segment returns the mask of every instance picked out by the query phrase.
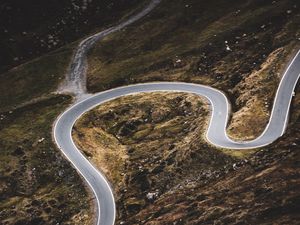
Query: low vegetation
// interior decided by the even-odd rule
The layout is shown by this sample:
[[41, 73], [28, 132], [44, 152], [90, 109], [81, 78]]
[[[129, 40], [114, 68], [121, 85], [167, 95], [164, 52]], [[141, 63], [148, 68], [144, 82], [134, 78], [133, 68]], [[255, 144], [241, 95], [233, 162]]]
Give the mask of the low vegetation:
[[[85, 114], [77, 123], [73, 134], [77, 144], [88, 158], [106, 174], [115, 189], [118, 211], [118, 224], [224, 224], [258, 223], [273, 224], [296, 224], [299, 219], [299, 154], [296, 150], [299, 144], [299, 89], [294, 99], [290, 126], [286, 135], [272, 145], [262, 149], [245, 152], [217, 149], [206, 142], [204, 134], [209, 116], [209, 107], [203, 99], [193, 95], [178, 93], [157, 93], [129, 96], [106, 103]], [[209, 1], [189, 0], [163, 0], [157, 9], [150, 15], [131, 26], [104, 39], [89, 53], [88, 90], [95, 92], [126, 84], [150, 81], [184, 81], [205, 84], [224, 90], [231, 100], [233, 112], [228, 132], [234, 139], [252, 139], [262, 131], [268, 119], [272, 100], [281, 74], [288, 59], [299, 46], [299, 7], [296, 0], [287, 1], [255, 0], [246, 1], [226, 0]], [[72, 101], [69, 96], [51, 94], [64, 76], [74, 45], [56, 51], [0, 75], [0, 149], [0, 221], [4, 224], [30, 225], [45, 224], [89, 224], [93, 222], [92, 212], [94, 200], [90, 198], [78, 175], [52, 143], [51, 132], [53, 121]], [[2, 68], [6, 69], [14, 64], [11, 57]], [[24, 56], [25, 61], [32, 56]]]
[[126, 221], [141, 210], [150, 205], [159, 197], [172, 190], [178, 190], [183, 185], [189, 183], [190, 187], [199, 182], [205, 182], [206, 177], [211, 177], [229, 169], [236, 159], [221, 152], [206, 144], [204, 132], [207, 126], [207, 120], [209, 112], [207, 103], [197, 96], [178, 93], [154, 93], [152, 94], [140, 94], [122, 98], [106, 103], [87, 113], [76, 123], [73, 135], [77, 144], [83, 151], [89, 159], [93, 161], [108, 177], [112, 183], [116, 192], [119, 221]]
[[232, 123], [229, 127], [230, 136], [237, 139], [253, 139], [261, 132], [268, 120], [270, 108], [279, 79], [287, 62], [295, 49], [299, 49], [300, 32], [298, 28], [300, 24], [299, 4], [295, 0], [287, 1], [260, 0], [240, 1], [219, 0], [215, 1], [181, 0], [172, 1], [164, 0], [152, 14], [148, 17], [122, 31], [109, 36], [99, 43], [89, 54], [88, 89], [93, 92], [127, 84], [151, 81], [183, 81], [210, 85], [224, 91], [231, 100], [233, 112]]
[[145, 224], [149, 225], [186, 224], [222, 224], [226, 223], [235, 224], [245, 223], [254, 224], [296, 224], [299, 219], [299, 207], [300, 169], [298, 163], [300, 156], [297, 150], [299, 145], [300, 113], [299, 103], [300, 99], [299, 89], [293, 102], [293, 109], [289, 129], [286, 135], [268, 147], [249, 151], [235, 151], [216, 149], [206, 142], [204, 133], [206, 129], [209, 116], [209, 109], [207, 103], [200, 98], [189, 94], [175, 93], [164, 93], [140, 94], [120, 98], [104, 104], [85, 114], [76, 124], [73, 131], [73, 136], [76, 143], [83, 152], [98, 168], [104, 172], [114, 188], [117, 204], [118, 216], [117, 224]]
[[257, 151], [248, 157], [233, 164], [231, 170], [226, 174], [222, 174], [216, 179], [206, 179], [205, 185], [199, 182], [191, 188], [188, 184], [183, 186], [175, 191], [171, 190], [162, 196], [151, 205], [145, 208], [127, 220], [126, 224], [145, 224], [149, 225], [184, 224], [298, 224], [299, 218], [299, 207], [300, 169], [299, 164], [300, 156], [299, 152], [300, 138], [299, 134], [300, 126], [300, 109], [299, 105], [300, 97], [300, 90], [298, 84], [297, 96], [293, 101], [293, 109], [288, 131], [282, 138], [269, 146]]
[[0, 90], [1, 94], [0, 99], [0, 111], [8, 111], [23, 104], [31, 101], [40, 99], [48, 95], [52, 92], [56, 91], [59, 83], [64, 79], [72, 54], [72, 48], [65, 48], [27, 63], [19, 66], [7, 72], [0, 75]]
[[[30, 24], [34, 27], [32, 31], [25, 30], [17, 43], [5, 45], [2, 54], [8, 51], [12, 53], [4, 59], [0, 54], [0, 71], [5, 70], [13, 65], [18, 66], [0, 75], [0, 90], [1, 94], [0, 101], [0, 158], [1, 162], [0, 169], [0, 224], [8, 225], [76, 224], [92, 224], [94, 220], [93, 210], [95, 202], [77, 173], [70, 165], [53, 143], [52, 134], [52, 125], [61, 112], [74, 100], [69, 96], [54, 94], [59, 84], [64, 78], [70, 62], [72, 54], [77, 43], [70, 44], [58, 49], [63, 43], [74, 40], [60, 40], [56, 45], [52, 44], [59, 39], [59, 34], [46, 41], [51, 47], [46, 49], [39, 45], [43, 35], [53, 35], [37, 28], [38, 24]], [[116, 11], [115, 16], [108, 15], [108, 20], [104, 20], [98, 24], [97, 29], [104, 29], [104, 24], [108, 26], [124, 16], [128, 16], [135, 7], [141, 7], [143, 2], [129, 4], [127, 9], [124, 1], [121, 5], [117, 4], [121, 9]], [[1, 47], [6, 42], [5, 38], [18, 36], [19, 27], [15, 27], [15, 34], [10, 30], [0, 42]], [[12, 1], [10, 4], [0, 3], [0, 10], [4, 10], [16, 2]], [[49, 51], [51, 52], [24, 64], [18, 64]], [[95, 29], [96, 23], [88, 27], [82, 27], [83, 31]], [[24, 53], [20, 46], [26, 45], [26, 49], [33, 54]], [[21, 57], [12, 63], [14, 54]], [[35, 16], [24, 18], [24, 24]], [[37, 42], [27, 44], [37, 37], [39, 37]], [[18, 3], [21, 8], [18, 13], [24, 13], [22, 6]], [[2, 32], [2, 25], [0, 21], [0, 32]], [[79, 32], [80, 36], [87, 33]], [[62, 31], [61, 35], [69, 32]], [[44, 4], [40, 10], [45, 9]], [[13, 18], [9, 23], [14, 23]], [[78, 28], [83, 25], [78, 23]], [[75, 35], [71, 38], [80, 37]], [[56, 7], [61, 5], [57, 3]]]
[[71, 101], [70, 96], [52, 96], [47, 99], [0, 115], [0, 146], [1, 150], [0, 155], [1, 162], [0, 169], [0, 180], [1, 184], [0, 193], [0, 216], [1, 224], [35, 225], [42, 224], [90, 224], [92, 219], [90, 205], [93, 204], [93, 200], [88, 198], [86, 190], [75, 171], [56, 148], [52, 140], [52, 123], [59, 114]]
[[[179, 93], [167, 93], [144, 94], [122, 98], [106, 103], [83, 116], [76, 124], [73, 135], [77, 144], [83, 151], [107, 176], [115, 188], [118, 210], [118, 224], [145, 224], [150, 225], [179, 224], [256, 224], [296, 224], [299, 219], [298, 211], [299, 195], [299, 155], [296, 150], [299, 144], [299, 122], [298, 91], [294, 100], [291, 121], [287, 134], [273, 144], [265, 148], [242, 152], [214, 148], [206, 142], [204, 134], [209, 116], [209, 108], [203, 100], [191, 95]], [[213, 1], [180, 0], [172, 1], [164, 0], [150, 16], [131, 26], [102, 40], [89, 54], [88, 89], [95, 92], [123, 85], [151, 81], [183, 81], [210, 85], [225, 92], [231, 101], [233, 114], [228, 129], [229, 135], [235, 139], [253, 139], [261, 133], [267, 123], [278, 83], [288, 61], [299, 47], [300, 32], [298, 28], [300, 23], [299, 4], [295, 1], [263, 1], [259, 0], [241, 1]]]

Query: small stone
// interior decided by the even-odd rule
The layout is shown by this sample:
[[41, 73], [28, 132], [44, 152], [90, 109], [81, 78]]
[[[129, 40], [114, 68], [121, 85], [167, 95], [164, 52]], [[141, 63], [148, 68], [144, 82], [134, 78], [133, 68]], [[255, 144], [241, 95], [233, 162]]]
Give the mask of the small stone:
[[46, 138], [42, 138], [38, 140], [38, 143], [40, 143], [44, 141], [45, 139]]

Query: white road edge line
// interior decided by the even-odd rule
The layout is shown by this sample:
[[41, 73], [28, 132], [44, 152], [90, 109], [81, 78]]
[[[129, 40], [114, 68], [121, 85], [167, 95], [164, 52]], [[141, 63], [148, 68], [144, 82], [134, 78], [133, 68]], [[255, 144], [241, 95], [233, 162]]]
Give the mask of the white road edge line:
[[[71, 106], [57, 118], [53, 127], [53, 136], [56, 144], [70, 162], [86, 181], [91, 188], [95, 196], [97, 203], [97, 225], [112, 225], [115, 223], [116, 209], [113, 192], [109, 184], [104, 175], [95, 168], [92, 164], [81, 152], [76, 146], [72, 138], [72, 129], [77, 120], [86, 112], [99, 105], [117, 98], [138, 93], [149, 92], [180, 92], [191, 93], [203, 96], [209, 101], [212, 108], [211, 115], [208, 128], [206, 132], [206, 139], [212, 144], [218, 147], [233, 149], [246, 149], [262, 147], [274, 142], [278, 137], [282, 136], [286, 129], [288, 121], [288, 116], [292, 98], [292, 92], [295, 88], [299, 78], [300, 74], [299, 72], [289, 93], [288, 104], [283, 124], [280, 135], [266, 140], [259, 144], [259, 142], [269, 130], [271, 124], [274, 119], [274, 114], [276, 111], [276, 103], [279, 98], [280, 91], [285, 80], [290, 74], [290, 69], [296, 62], [300, 64], [300, 50], [296, 55], [290, 63], [282, 77], [275, 95], [273, 106], [269, 121], [265, 129], [259, 137], [251, 141], [245, 141], [235, 142], [228, 137], [226, 130], [231, 106], [225, 94], [219, 90], [207, 86], [196, 84], [180, 82], [153, 82], [142, 84], [129, 85], [112, 89], [99, 93], [93, 95]], [[215, 96], [220, 95], [224, 100], [225, 111], [225, 116], [221, 124], [223, 132], [222, 141], [219, 143], [210, 136], [210, 130], [217, 124], [213, 119], [216, 116], [218, 104], [215, 104], [213, 100], [203, 93], [208, 90]], [[104, 35], [120, 30], [118, 27], [123, 27], [131, 23], [129, 20], [128, 24], [125, 22], [120, 25], [107, 29]], [[109, 205], [100, 201], [101, 192], [105, 192], [109, 193]], [[101, 204], [112, 213], [109, 215], [104, 215], [108, 218], [101, 218]], [[98, 33], [87, 38], [79, 44], [81, 46], [88, 41], [93, 41], [92, 38], [98, 38]], [[66, 131], [63, 126], [61, 122], [73, 115], [72, 120], [68, 122]], [[100, 180], [89, 180], [85, 173], [93, 174], [93, 178], [96, 178]], [[105, 190], [96, 190], [101, 182], [104, 186]], [[84, 53], [77, 58], [81, 62], [84, 58]], [[152, 4], [158, 4], [160, 0], [152, 0]], [[81, 162], [85, 166], [84, 170], [78, 166]], [[112, 97], [105, 97], [105, 94], [111, 94]], [[60, 140], [61, 135], [67, 139]], [[73, 109], [79, 113], [74, 115]], [[74, 161], [71, 157], [79, 157]], [[86, 105], [83, 111], [80, 107]], [[221, 117], [223, 112], [218, 111]], [[67, 149], [72, 149], [72, 152], [68, 152]], [[92, 47], [87, 44], [86, 48]], [[81, 68], [75, 67], [78, 71]], [[171, 85], [175, 89], [170, 89]], [[136, 88], [143, 88], [141, 89], [133, 90]], [[163, 89], [164, 85], [168, 88]], [[96, 101], [98, 97], [100, 101]], [[195, 88], [200, 89], [195, 91]], [[219, 144], [223, 142], [224, 144]]]
[[[201, 89], [208, 90], [212, 93], [217, 95], [221, 95], [225, 101], [226, 109], [225, 115], [226, 115], [224, 123], [226, 128], [228, 120], [230, 104], [224, 93], [216, 89], [206, 86], [197, 84], [178, 82], [151, 82], [153, 83], [138, 84], [120, 87], [112, 89], [93, 95], [90, 97], [75, 104], [65, 111], [57, 120], [54, 127], [54, 133], [55, 141], [66, 156], [80, 172], [84, 176], [80, 170], [76, 165], [76, 163], [71, 160], [65, 152], [65, 149], [61, 148], [59, 140], [57, 138], [57, 126], [60, 120], [64, 117], [68, 117], [68, 113], [75, 109], [80, 107], [85, 104], [87, 104], [85, 108], [79, 110], [80, 113], [73, 118], [68, 128], [68, 138], [76, 152], [84, 159], [86, 163], [90, 165], [91, 169], [98, 174], [107, 185], [109, 188], [109, 184], [103, 175], [86, 159], [75, 145], [71, 136], [72, 128], [77, 120], [86, 112], [99, 105], [120, 97], [143, 92], [149, 92], [166, 91], [191, 93], [201, 95]], [[209, 132], [214, 121], [213, 118], [215, 111], [215, 103], [209, 97], [205, 96], [210, 101], [212, 108], [212, 112], [210, 122], [206, 134], [206, 139], [214, 145], [224, 148], [236, 148], [231, 146], [232, 143], [237, 144], [236, 149], [245, 149], [261, 147], [267, 145], [277, 139], [279, 137], [274, 137], [272, 141], [257, 145], [251, 146], [246, 145], [249, 143], [253, 143], [263, 135], [252, 141], [246, 142], [235, 142], [229, 139], [224, 128], [224, 138], [227, 142], [227, 145], [221, 145], [212, 140], [209, 135]], [[300, 61], [299, 51], [287, 69], [281, 80], [285, 79], [288, 75], [289, 70], [292, 65], [294, 65], [296, 58]], [[91, 183], [87, 180], [96, 195], [98, 205], [100, 202], [98, 196]], [[166, 90], [162, 89], [164, 85], [173, 85], [174, 89], [169, 90], [170, 86]], [[285, 115], [284, 127], [280, 129], [284, 130], [287, 122], [287, 116]], [[289, 97], [289, 102], [286, 113], [287, 115], [291, 102], [291, 97]], [[294, 89], [300, 74], [298, 72], [297, 78], [293, 84]], [[198, 91], [190, 91], [185, 88], [196, 89]], [[114, 97], [106, 97], [103, 99], [102, 97], [110, 94]], [[100, 100], [93, 103], [92, 100], [99, 98]], [[273, 116], [269, 119], [270, 124], [273, 120]], [[111, 198], [113, 198], [112, 190], [110, 189]], [[269, 123], [264, 133], [266, 133], [269, 127]], [[279, 95], [277, 91], [275, 102]], [[134, 88], [141, 88], [141, 90], [134, 90]], [[112, 207], [115, 209], [115, 202]], [[293, 89], [288, 92], [293, 93]], [[243, 143], [246, 146], [242, 146]], [[115, 210], [114, 215], [115, 217]]]

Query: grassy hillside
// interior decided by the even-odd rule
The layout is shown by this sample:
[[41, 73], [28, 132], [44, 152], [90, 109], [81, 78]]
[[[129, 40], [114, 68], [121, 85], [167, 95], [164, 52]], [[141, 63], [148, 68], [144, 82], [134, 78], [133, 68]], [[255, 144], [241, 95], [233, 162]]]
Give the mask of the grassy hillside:
[[[263, 149], [244, 153], [227, 151], [215, 148], [206, 143], [204, 135], [210, 111], [206, 102], [195, 96], [177, 93], [144, 94], [115, 100], [87, 113], [77, 124], [74, 133], [77, 143], [88, 157], [106, 173], [115, 187], [118, 210], [118, 223], [127, 224], [239, 224], [243, 223], [280, 224], [296, 224], [299, 219], [299, 155], [296, 150], [299, 144], [299, 89], [294, 99], [291, 121], [288, 132], [284, 137], [272, 145]], [[101, 41], [89, 54], [88, 89], [94, 92], [126, 84], [158, 80], [175, 80], [207, 84], [225, 91], [233, 105], [232, 120], [228, 130], [234, 138], [251, 139], [259, 134], [267, 122], [272, 101], [281, 73], [294, 50], [299, 48], [299, 6], [296, 0], [273, 1], [269, 0], [218, 0], [214, 1], [194, 0], [163, 0], [156, 10], [139, 22]], [[64, 159], [52, 142], [51, 129], [54, 119], [72, 102], [70, 97], [51, 94], [63, 77], [76, 43], [21, 65], [0, 75], [0, 146], [1, 150], [0, 183], [0, 221], [4, 224], [92, 224], [92, 202], [78, 175]], [[97, 7], [90, 7], [87, 11], [80, 9], [73, 18], [71, 16], [67, 25], [48, 20], [51, 13], [57, 13], [55, 18], [64, 19], [69, 6], [65, 7], [63, 0], [57, 11], [49, 6], [49, 12], [39, 12], [31, 18], [45, 13], [45, 17], [20, 34], [26, 18], [17, 27], [12, 20], [9, 27], [16, 27], [16, 31], [2, 31], [1, 43], [4, 55], [9, 52], [9, 57], [0, 57], [2, 63], [0, 71], [47, 52], [51, 51], [96, 29], [98, 18], [93, 12], [97, 12]], [[108, 22], [113, 23], [122, 16], [111, 16], [112, 11], [126, 14], [138, 5], [127, 4], [127, 1], [116, 1], [120, 10], [108, 7], [107, 13], [100, 29]], [[11, 3], [0, 4], [2, 12]], [[89, 14], [92, 22], [85, 25], [85, 19]], [[53, 37], [49, 37], [54, 31], [60, 31]], [[41, 27], [41, 24], [49, 24], [50, 28]], [[11, 38], [17, 41], [7, 45]], [[106, 0], [98, 4], [109, 4]], [[14, 61], [15, 55], [22, 56]], [[47, 44], [40, 42], [46, 38]], [[76, 5], [82, 2], [72, 1]], [[25, 51], [21, 46], [28, 46]], [[11, 14], [0, 14], [4, 17]]]
[[7, 72], [0, 75], [0, 89], [1, 93], [0, 100], [0, 111], [7, 111], [22, 104], [32, 100], [33, 99], [38, 99], [47, 95], [56, 90], [60, 82], [62, 82], [65, 77], [72, 55], [72, 47], [70, 46], [67, 48], [61, 49], [52, 53], [37, 59], [21, 65]]
[[300, 169], [299, 164], [300, 156], [299, 152], [300, 108], [299, 106], [300, 96], [299, 84], [296, 93], [297, 97], [293, 101], [293, 108], [290, 125], [290, 128], [282, 138], [271, 145], [260, 150], [248, 157], [232, 165], [231, 169], [223, 174], [206, 179], [204, 186], [201, 182], [193, 184], [193, 188], [189, 187], [192, 183], [188, 181], [175, 190], [171, 190], [163, 195], [150, 206], [142, 210], [127, 220], [127, 224], [145, 224], [149, 225], [164, 224], [263, 224], [298, 224], [299, 218], [299, 207]]
[[207, 103], [200, 98], [189, 94], [167, 93], [141, 94], [120, 98], [104, 104], [87, 113], [76, 123], [73, 133], [76, 143], [87, 157], [100, 169], [104, 172], [113, 185], [117, 202], [118, 218], [117, 223], [128, 224], [166, 225], [175, 224], [296, 224], [299, 220], [299, 204], [300, 172], [299, 163], [300, 155], [297, 150], [300, 144], [299, 140], [300, 120], [300, 90], [299, 88], [293, 101], [291, 121], [289, 130], [282, 138], [271, 145], [260, 149], [242, 152], [217, 149], [207, 144], [204, 134], [209, 116]]
[[[79, 43], [78, 38], [82, 38], [90, 32], [97, 32], [124, 20], [139, 10], [145, 5], [145, 1], [138, 2], [131, 1], [129, 5], [126, 0], [115, 3], [114, 1], [106, 1], [99, 3], [94, 2], [89, 5], [88, 9], [81, 13], [78, 11], [72, 20], [72, 24], [78, 26], [79, 31], [76, 31], [76, 35], [72, 33], [75, 28], [66, 24], [62, 27], [72, 30], [61, 30], [55, 26], [60, 31], [60, 35], [67, 37], [71, 39], [54, 46], [44, 51], [26, 58], [22, 61], [16, 63], [17, 65], [24, 61], [29, 61], [27, 62], [2, 73], [0, 67], [0, 92], [2, 93], [0, 97], [0, 112], [9, 110], [19, 105], [35, 99], [35, 101], [56, 90], [59, 83], [63, 80], [68, 68], [74, 50]], [[44, 24], [42, 23], [45, 19], [48, 23], [53, 23], [59, 18], [55, 17], [46, 17], [47, 13], [53, 13], [55, 10], [55, 1], [47, 3], [51, 5], [50, 10], [44, 5], [36, 4], [33, 15], [29, 16], [29, 4], [24, 5], [13, 1], [12, 2], [3, 3], [3, 7], [0, 10], [4, 10], [6, 13], [0, 15], [10, 21], [11, 25], [15, 29], [14, 32], [18, 32], [23, 26], [33, 29], [38, 29]], [[5, 52], [7, 47], [10, 54], [15, 54], [20, 55], [21, 47], [13, 44], [5, 44], [5, 48], [2, 48], [2, 53], [8, 61], [9, 57]], [[18, 18], [14, 17], [9, 9], [7, 13], [6, 8], [20, 8], [15, 12], [17, 17], [24, 14], [29, 17], [20, 22]], [[69, 6], [64, 5], [64, 1], [56, 5], [56, 7], [65, 6], [57, 11], [57, 15], [70, 17], [70, 15], [64, 15], [62, 11], [67, 10]], [[26, 45], [27, 50], [31, 48], [27, 42], [33, 42], [30, 38], [24, 43], [21, 37], [19, 45]], [[83, 17], [92, 23], [83, 25], [79, 22], [84, 19], [80, 17]], [[46, 52], [50, 52], [30, 61], [27, 60], [38, 56]], [[0, 61], [4, 66], [6, 61], [1, 59], [2, 56], [0, 54]], [[0, 36], [0, 47], [5, 38]], [[35, 19], [41, 14], [43, 15], [41, 20]], [[1, 26], [8, 26], [0, 23], [0, 34], [1, 32]], [[15, 34], [9, 33], [7, 38]], [[17, 53], [13, 52], [12, 48], [16, 49]], [[114, 14], [109, 12], [114, 10]], [[88, 12], [92, 9], [93, 13]], [[70, 44], [71, 41], [75, 41]], [[109, 10], [104, 10], [106, 8]]]
[[[300, 182], [298, 161], [300, 156], [296, 151], [299, 145], [299, 88], [294, 99], [291, 119], [287, 134], [278, 141], [268, 147], [244, 152], [216, 149], [207, 144], [204, 135], [209, 117], [206, 103], [194, 96], [183, 94], [146, 94], [118, 99], [100, 106], [83, 116], [74, 129], [74, 136], [78, 145], [83, 151], [108, 177], [113, 184], [116, 192], [118, 211], [118, 223], [155, 225], [174, 224], [296, 224], [299, 219], [298, 211]], [[263, 130], [268, 120], [274, 94], [282, 73], [291, 57], [300, 46], [300, 17], [299, 4], [295, 0], [272, 1], [253, 0], [245, 1], [228, 1], [164, 0], [150, 16], [122, 31], [109, 36], [100, 42], [89, 54], [88, 89], [95, 92], [127, 84], [151, 81], [182, 81], [206, 84], [217, 88], [225, 92], [231, 100], [233, 112], [228, 130], [229, 134], [236, 139], [253, 139]]]
[[127, 220], [142, 210], [148, 207], [159, 197], [173, 189], [177, 189], [183, 182], [188, 181], [192, 183], [202, 182], [203, 178], [212, 174], [217, 174], [224, 170], [228, 170], [237, 159], [227, 155], [207, 145], [204, 133], [209, 112], [207, 103], [197, 96], [177, 93], [156, 93], [152, 94], [140, 94], [111, 101], [87, 113], [77, 122], [73, 132], [77, 144], [83, 151], [108, 177], [113, 184], [116, 193], [119, 222]]
[[[235, 139], [244, 138], [251, 139], [261, 132], [267, 121], [270, 107], [280, 75], [293, 51], [300, 47], [300, 16], [297, 1], [292, 0], [274, 1], [270, 0], [264, 1], [260, 0], [238, 1], [219, 0], [213, 1], [179, 0], [172, 1], [164, 0], [151, 16], [145, 19], [121, 32], [113, 34], [102, 41], [92, 50], [89, 56], [88, 89], [93, 92], [127, 84], [158, 80], [169, 81], [175, 80], [205, 84], [221, 89], [230, 97], [234, 113], [233, 118], [233, 124], [229, 127], [230, 133]], [[260, 126], [251, 126], [258, 123]]]

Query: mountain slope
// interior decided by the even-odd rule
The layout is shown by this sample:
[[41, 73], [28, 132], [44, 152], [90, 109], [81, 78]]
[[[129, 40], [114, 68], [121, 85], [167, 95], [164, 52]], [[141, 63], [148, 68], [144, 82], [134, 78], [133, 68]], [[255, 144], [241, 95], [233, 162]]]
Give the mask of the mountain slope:
[[[285, 136], [268, 147], [244, 152], [216, 149], [208, 145], [203, 137], [207, 116], [202, 105], [195, 107], [194, 103], [200, 100], [184, 94], [146, 94], [137, 96], [120, 98], [95, 109], [83, 116], [74, 129], [74, 136], [78, 145], [83, 151], [108, 177], [113, 184], [116, 192], [118, 209], [118, 223], [127, 224], [266, 224], [297, 224], [299, 206], [299, 155], [296, 150], [299, 144], [299, 89], [294, 100], [291, 119], [288, 132]], [[288, 61], [299, 48], [300, 22], [299, 6], [296, 1], [264, 1], [260, 0], [238, 1], [205, 1], [181, 0], [171, 1], [165, 0], [151, 15], [134, 25], [99, 42], [89, 55], [88, 82], [88, 89], [93, 92], [133, 83], [152, 81], [184, 81], [205, 84], [218, 88], [226, 93], [231, 100], [233, 113], [228, 131], [234, 139], [252, 139], [260, 134], [267, 122], [278, 83]], [[187, 114], [182, 118], [177, 114], [182, 110], [183, 106]], [[199, 114], [201, 119], [189, 118]]]
[[106, 0], [102, 1], [88, 0], [54, 0], [46, 1], [32, 0], [28, 1], [8, 0], [3, 0], [0, 4], [0, 46], [1, 50], [0, 59], [0, 73], [12, 67], [20, 64], [49, 52], [77, 40], [87, 34], [95, 32], [100, 28], [106, 26], [119, 20], [137, 6], [145, 1], [129, 0]]

